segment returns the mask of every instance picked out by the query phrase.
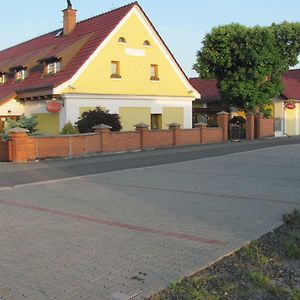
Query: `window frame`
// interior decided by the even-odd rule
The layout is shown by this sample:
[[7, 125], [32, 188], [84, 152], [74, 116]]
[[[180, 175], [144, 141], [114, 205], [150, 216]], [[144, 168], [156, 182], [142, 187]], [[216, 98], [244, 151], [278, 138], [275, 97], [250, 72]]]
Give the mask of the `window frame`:
[[149, 40], [145, 40], [143, 43], [143, 47], [151, 47], [152, 45]]
[[17, 81], [21, 81], [25, 80], [27, 76], [27, 72], [26, 68], [21, 68], [23, 69], [16, 70], [15, 73], [15, 80]]
[[126, 39], [122, 36], [121, 35], [118, 39], [118, 43], [121, 44], [126, 44], [127, 43]]
[[[110, 77], [113, 79], [120, 79], [123, 77], [120, 74], [120, 61], [112, 60], [111, 63], [111, 73]], [[114, 65], [115, 69], [114, 71], [113, 67]]]
[[[56, 60], [58, 61], [51, 61], [47, 63], [46, 68], [46, 72], [48, 75], [55, 74], [61, 71], [61, 64], [60, 60]], [[53, 70], [54, 71], [51, 71], [50, 66], [52, 66]]]
[[159, 78], [159, 69], [158, 64], [151, 64], [150, 67], [150, 80], [153, 81], [157, 81], [161, 80]]
[[4, 72], [0, 72], [0, 83], [1, 85], [6, 83], [6, 74]]

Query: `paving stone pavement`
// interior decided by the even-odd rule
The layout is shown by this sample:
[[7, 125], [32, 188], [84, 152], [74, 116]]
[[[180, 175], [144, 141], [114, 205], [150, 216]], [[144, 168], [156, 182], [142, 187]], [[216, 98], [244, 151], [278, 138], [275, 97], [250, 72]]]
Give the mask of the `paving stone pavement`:
[[222, 156], [143, 168], [119, 171], [70, 179], [28, 184], [7, 188], [0, 188], [0, 296], [4, 299], [141, 299], [166, 286], [172, 281], [194, 272], [280, 224], [282, 214], [300, 207], [300, 145], [296, 144]]

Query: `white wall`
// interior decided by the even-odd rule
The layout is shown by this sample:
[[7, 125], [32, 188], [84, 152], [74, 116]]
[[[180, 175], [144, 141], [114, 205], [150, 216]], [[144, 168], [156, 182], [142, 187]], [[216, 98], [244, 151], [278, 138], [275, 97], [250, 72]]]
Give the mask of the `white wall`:
[[64, 124], [69, 121], [74, 124], [78, 119], [80, 107], [104, 107], [112, 113], [119, 113], [119, 107], [150, 107], [153, 114], [161, 114], [164, 107], [179, 107], [184, 109], [184, 121], [183, 128], [192, 128], [192, 98], [179, 98], [157, 97], [149, 97], [119, 96], [91, 95], [73, 94], [69, 94], [65, 96], [65, 111], [61, 113], [61, 124]]
[[13, 99], [9, 101], [0, 106], [0, 116], [7, 116], [11, 115], [16, 116], [22, 115], [24, 112], [24, 105], [14, 99]]

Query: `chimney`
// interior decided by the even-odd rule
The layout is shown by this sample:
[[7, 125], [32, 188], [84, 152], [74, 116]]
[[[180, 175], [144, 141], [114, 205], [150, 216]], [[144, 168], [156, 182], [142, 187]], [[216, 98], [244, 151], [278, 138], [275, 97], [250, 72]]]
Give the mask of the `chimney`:
[[76, 16], [77, 10], [73, 9], [72, 6], [68, 6], [68, 8], [64, 10], [63, 11], [63, 35], [66, 35], [70, 33], [75, 29], [76, 25]]

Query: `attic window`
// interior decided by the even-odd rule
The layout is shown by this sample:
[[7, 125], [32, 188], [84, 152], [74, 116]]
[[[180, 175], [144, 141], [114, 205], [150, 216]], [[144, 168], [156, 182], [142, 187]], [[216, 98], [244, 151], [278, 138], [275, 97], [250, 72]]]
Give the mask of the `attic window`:
[[143, 43], [143, 46], [148, 47], [152, 46], [151, 45], [151, 42], [150, 44], [149, 40], [145, 40]]
[[50, 57], [44, 58], [38, 61], [40, 63], [44, 64], [44, 74], [49, 74], [49, 75], [58, 73], [61, 69], [61, 59], [57, 57], [54, 56]]
[[14, 67], [10, 69], [14, 74], [15, 79], [16, 81], [20, 81], [24, 80], [27, 76], [27, 67], [25, 66], [17, 66], [15, 67]]
[[18, 81], [24, 80], [25, 79], [27, 74], [25, 73], [27, 73], [25, 69], [23, 69], [18, 71], [17, 71], [15, 75], [15, 79]]
[[2, 72], [0, 72], [0, 84], [4, 84], [6, 81], [6, 74]]
[[122, 78], [121, 77], [120, 72], [120, 62], [118, 61], [111, 61], [111, 78], [118, 79]]
[[119, 37], [118, 42], [119, 43], [125, 44], [126, 43], [126, 39], [123, 37]]
[[151, 75], [150, 80], [153, 81], [159, 81], [158, 72], [158, 65], [154, 64], [151, 64], [150, 69], [150, 73]]
[[47, 64], [47, 74], [54, 74], [58, 73], [61, 69], [61, 62], [59, 61], [52, 61]]

